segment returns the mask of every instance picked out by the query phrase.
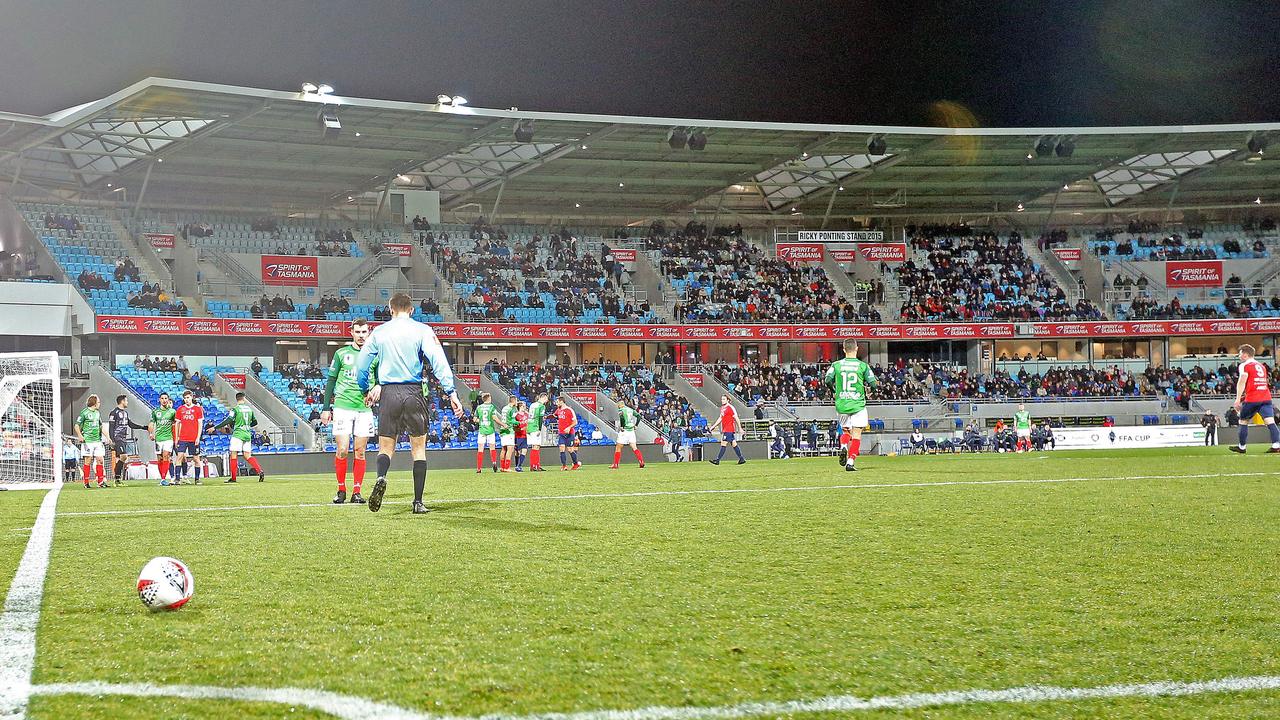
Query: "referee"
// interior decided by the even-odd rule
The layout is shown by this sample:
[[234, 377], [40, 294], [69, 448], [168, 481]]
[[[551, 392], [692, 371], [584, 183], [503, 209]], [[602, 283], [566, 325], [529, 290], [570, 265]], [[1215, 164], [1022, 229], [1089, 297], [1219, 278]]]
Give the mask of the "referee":
[[[454, 377], [442, 346], [431, 327], [412, 319], [413, 302], [406, 293], [396, 293], [388, 301], [392, 319], [377, 327], [361, 349], [356, 362], [356, 380], [369, 405], [378, 404], [379, 453], [377, 460], [377, 479], [368, 499], [368, 508], [375, 513], [379, 510], [386, 490], [386, 477], [400, 432], [408, 432], [413, 460], [414, 498], [412, 512], [417, 515], [428, 512], [422, 501], [427, 471], [425, 439], [428, 423], [428, 407], [423, 391], [424, 362], [428, 364], [448, 397], [455, 416], [462, 417], [463, 409], [454, 387]], [[371, 389], [370, 367], [378, 359], [378, 384]]]

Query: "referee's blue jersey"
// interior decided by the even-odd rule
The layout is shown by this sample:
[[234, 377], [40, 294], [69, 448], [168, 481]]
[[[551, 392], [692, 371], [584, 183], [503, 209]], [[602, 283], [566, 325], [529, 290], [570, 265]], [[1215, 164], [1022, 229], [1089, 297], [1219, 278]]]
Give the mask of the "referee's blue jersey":
[[424, 364], [428, 364], [447, 395], [455, 392], [454, 376], [439, 340], [431, 327], [406, 316], [399, 316], [375, 328], [359, 353], [356, 365], [356, 379], [361, 391], [366, 392], [370, 389], [370, 369], [374, 359], [378, 359], [378, 383], [382, 385], [422, 383]]

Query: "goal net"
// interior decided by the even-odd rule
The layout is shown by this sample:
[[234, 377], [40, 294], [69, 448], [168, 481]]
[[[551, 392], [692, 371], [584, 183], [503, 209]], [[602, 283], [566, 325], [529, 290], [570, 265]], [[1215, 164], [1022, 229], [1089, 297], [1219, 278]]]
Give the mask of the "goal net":
[[59, 361], [56, 352], [0, 353], [0, 485], [11, 486], [16, 484], [53, 483], [61, 477], [62, 451]]

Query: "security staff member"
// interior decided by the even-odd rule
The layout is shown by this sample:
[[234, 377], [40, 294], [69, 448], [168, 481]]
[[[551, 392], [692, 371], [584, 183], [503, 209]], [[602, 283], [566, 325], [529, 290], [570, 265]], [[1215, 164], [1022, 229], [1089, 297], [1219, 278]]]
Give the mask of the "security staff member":
[[[414, 498], [412, 513], [419, 514], [428, 512], [422, 501], [426, 475], [426, 433], [428, 425], [428, 406], [422, 391], [424, 364], [428, 364], [447, 396], [455, 416], [462, 417], [463, 409], [454, 386], [454, 376], [442, 346], [432, 328], [411, 318], [414, 303], [406, 293], [395, 293], [388, 304], [392, 319], [374, 330], [358, 355], [356, 365], [356, 380], [369, 405], [378, 404], [379, 454], [377, 460], [377, 479], [368, 499], [368, 508], [375, 513], [379, 510], [386, 490], [386, 479], [399, 432], [409, 434], [413, 462]], [[371, 388], [370, 367], [378, 359], [378, 385]]]

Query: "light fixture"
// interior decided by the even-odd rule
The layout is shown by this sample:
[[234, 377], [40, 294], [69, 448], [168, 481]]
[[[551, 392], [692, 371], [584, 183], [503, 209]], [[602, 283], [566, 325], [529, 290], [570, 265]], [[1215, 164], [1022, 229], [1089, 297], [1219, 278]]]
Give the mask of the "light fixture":
[[452, 103], [455, 107], [459, 107], [468, 104], [468, 100], [462, 96], [456, 95], [452, 97]]
[[442, 94], [437, 95], [437, 104], [442, 105], [446, 105], [451, 104], [452, 98], [448, 95]]
[[589, 147], [585, 144], [581, 144], [580, 147], [581, 150], [585, 150]]
[[408, 183], [413, 182], [409, 176], [401, 174], [402, 175], [398, 175], [397, 180], [403, 183]]
[[355, 132], [355, 137], [360, 137], [362, 136], [360, 132]]
[[1265, 133], [1255, 132], [1247, 139], [1247, 147], [1251, 153], [1262, 154], [1268, 145], [1268, 138]]
[[1054, 152], [1055, 145], [1054, 138], [1046, 135], [1038, 138], [1033, 145], [1033, 150], [1036, 157], [1046, 157], [1051, 156]]
[[576, 208], [580, 208], [581, 206], [581, 204], [579, 203], [575, 203], [574, 207]]
[[329, 106], [323, 106], [319, 112], [317, 118], [322, 134], [322, 138], [329, 139], [335, 138], [340, 134], [342, 126], [338, 118], [336, 108]]
[[301, 88], [304, 94], [316, 94], [319, 88], [315, 83], [306, 82], [302, 84]]
[[687, 146], [690, 150], [697, 151], [701, 151], [705, 150], [707, 143], [707, 135], [701, 130], [695, 130], [690, 133], [687, 142]]
[[689, 134], [687, 129], [683, 127], [674, 127], [668, 132], [667, 141], [669, 147], [674, 150], [683, 149], [687, 145]]
[[884, 135], [877, 134], [870, 137], [867, 143], [867, 150], [869, 155], [885, 155], [887, 151], [887, 143]]
[[621, 188], [625, 187], [625, 183], [620, 181], [618, 184], [618, 187]]
[[107, 183], [107, 187], [109, 188], [114, 186], [113, 185], [112, 183]]
[[1065, 191], [1069, 190], [1069, 185], [1065, 185], [1061, 188]]
[[1257, 204], [1261, 205], [1262, 203], [1261, 197], [1260, 196], [1255, 199], [1254, 203]]
[[1024, 210], [1024, 206], [1021, 202], [1017, 204], [1016, 209], [1018, 212], [1022, 212]]
[[1058, 140], [1054, 148], [1054, 154], [1060, 158], [1070, 157], [1074, 150], [1074, 138], [1064, 136]]
[[1035, 157], [1031, 154], [1029, 153], [1026, 155], [1026, 159], [1030, 160], [1034, 158]]
[[317, 94], [322, 95], [330, 94], [334, 92], [334, 88], [328, 84], [321, 84], [318, 88], [316, 92]]
[[838, 186], [837, 191], [840, 192], [844, 191], [845, 189], [843, 185], [839, 185], [841, 186]]
[[516, 122], [513, 133], [515, 140], [520, 143], [529, 143], [533, 141], [534, 135], [534, 121], [531, 119], [521, 119]]

